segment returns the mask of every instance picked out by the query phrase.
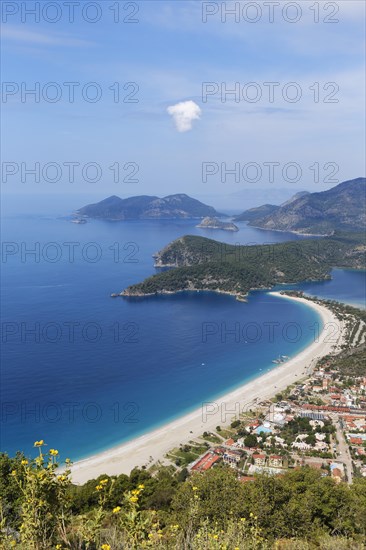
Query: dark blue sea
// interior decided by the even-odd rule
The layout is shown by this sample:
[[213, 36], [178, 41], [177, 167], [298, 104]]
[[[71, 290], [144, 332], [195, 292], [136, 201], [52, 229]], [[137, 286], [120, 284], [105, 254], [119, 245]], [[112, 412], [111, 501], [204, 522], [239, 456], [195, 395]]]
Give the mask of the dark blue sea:
[[[177, 237], [187, 234], [204, 235], [230, 243], [250, 244], [271, 243], [297, 238], [293, 235], [258, 230], [242, 225], [238, 233], [210, 232], [195, 227], [196, 221], [145, 221], [116, 223], [93, 221], [83, 225], [72, 224], [67, 217], [71, 210], [89, 202], [73, 197], [67, 203], [56, 199], [44, 203], [30, 200], [32, 207], [12, 201], [3, 219], [2, 283], [1, 432], [1, 450], [13, 454], [19, 449], [31, 455], [34, 440], [41, 439], [73, 460], [88, 456], [132, 438], [196, 408], [276, 366], [273, 362], [280, 354], [292, 356], [311, 343], [322, 322], [312, 308], [258, 292], [251, 293], [247, 304], [239, 302], [232, 297], [210, 293], [188, 293], [142, 299], [112, 299], [109, 295], [154, 273], [152, 254]], [[332, 281], [300, 285], [307, 293], [363, 306], [365, 302], [365, 272], [334, 270]]]

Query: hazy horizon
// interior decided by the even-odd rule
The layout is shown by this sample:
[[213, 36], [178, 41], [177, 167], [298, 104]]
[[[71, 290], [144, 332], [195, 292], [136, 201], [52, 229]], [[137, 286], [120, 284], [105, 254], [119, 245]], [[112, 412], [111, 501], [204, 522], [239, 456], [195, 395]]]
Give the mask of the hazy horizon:
[[[286, 9], [278, 8], [273, 23], [263, 6], [256, 22], [249, 22], [254, 16], [250, 10], [245, 19], [220, 13], [220, 2], [162, 1], [130, 3], [137, 13], [125, 7], [118, 23], [113, 22], [113, 11], [104, 3], [98, 4], [101, 18], [91, 24], [94, 11], [83, 15], [75, 8], [74, 20], [71, 24], [65, 6], [61, 6], [60, 19], [50, 23], [52, 12], [36, 21], [34, 16], [21, 13], [23, 4], [30, 9], [33, 2], [24, 2], [17, 13], [4, 16], [2, 38], [3, 53], [2, 66], [3, 78], [2, 129], [7, 138], [2, 147], [4, 192], [35, 193], [76, 191], [82, 193], [99, 192], [100, 196], [152, 194], [161, 196], [181, 192], [191, 195], [225, 195], [252, 188], [291, 187], [312, 192], [326, 189], [342, 181], [355, 178], [364, 172], [364, 27], [365, 3], [356, 1], [337, 2], [338, 11], [323, 7], [319, 14], [305, 2]], [[208, 4], [219, 11], [214, 15], [207, 14]], [[231, 3], [243, 9], [247, 2]]]

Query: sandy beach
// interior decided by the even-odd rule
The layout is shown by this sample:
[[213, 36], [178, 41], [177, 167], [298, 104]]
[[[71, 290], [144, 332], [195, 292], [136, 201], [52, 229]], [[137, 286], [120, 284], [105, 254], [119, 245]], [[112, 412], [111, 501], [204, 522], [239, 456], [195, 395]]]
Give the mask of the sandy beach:
[[111, 449], [75, 463], [72, 467], [72, 482], [81, 484], [102, 474], [113, 475], [124, 473], [128, 474], [136, 466], [140, 467], [164, 459], [164, 455], [173, 448], [201, 435], [205, 431], [214, 430], [217, 425], [228, 425], [241, 412], [255, 407], [256, 402], [262, 401], [271, 397], [288, 386], [309, 374], [318, 359], [334, 351], [334, 345], [339, 346], [343, 342], [344, 334], [344, 328], [341, 323], [330, 310], [311, 301], [301, 298], [284, 296], [277, 292], [270, 293], [282, 299], [296, 300], [316, 309], [323, 321], [325, 328], [329, 322], [339, 326], [336, 343], [333, 338], [329, 338], [331, 331], [323, 330], [318, 339], [297, 355], [286, 362], [235, 390], [211, 402], [202, 403], [202, 406], [191, 413], [177, 419], [153, 431]]

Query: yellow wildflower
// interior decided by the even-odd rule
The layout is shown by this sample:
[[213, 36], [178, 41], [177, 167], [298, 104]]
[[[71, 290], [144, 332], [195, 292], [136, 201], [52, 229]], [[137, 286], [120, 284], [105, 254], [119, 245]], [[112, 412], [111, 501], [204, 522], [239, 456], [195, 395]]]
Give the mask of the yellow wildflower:
[[120, 512], [121, 508], [122, 507], [118, 506], [114, 508], [112, 512], [114, 513], [112, 514], [116, 514]]
[[97, 491], [99, 491], [103, 490], [103, 486], [101, 485], [97, 485], [96, 488]]
[[50, 449], [49, 453], [51, 454], [49, 455], [56, 456], [59, 454], [59, 451], [55, 449]]
[[12, 476], [16, 476], [17, 475], [17, 471], [16, 470], [12, 470], [11, 474]]
[[132, 503], [136, 503], [138, 500], [138, 498], [136, 496], [132, 496], [131, 498], [130, 496], [130, 500]]
[[111, 548], [109, 544], [104, 544], [101, 546], [101, 550], [111, 550]]
[[198, 489], [198, 487], [197, 486], [193, 486], [192, 489], [193, 491], [197, 491]]
[[242, 521], [240, 522], [244, 522], [247, 520], [245, 519], [247, 518], [243, 517], [239, 519]]
[[38, 440], [40, 441], [36, 441], [34, 444], [34, 447], [39, 447], [43, 445], [44, 445], [44, 440]]
[[250, 517], [254, 517], [254, 515], [251, 511], [250, 516]]
[[68, 478], [64, 475], [60, 475], [56, 477], [58, 478], [57, 479], [60, 481], [64, 481]]
[[138, 484], [138, 489], [143, 490], [145, 488], [144, 484], [140, 484], [139, 486]]
[[15, 539], [11, 540], [10, 545], [13, 547], [17, 545], [15, 544], [17, 544], [15, 540], [13, 540]]
[[213, 536], [214, 539], [218, 539], [218, 535], [216, 534], [214, 535]]
[[66, 464], [70, 464], [71, 462], [72, 461], [68, 458], [66, 458], [65, 461]]
[[28, 464], [28, 460], [24, 459], [21, 461], [22, 466], [23, 465], [27, 465]]

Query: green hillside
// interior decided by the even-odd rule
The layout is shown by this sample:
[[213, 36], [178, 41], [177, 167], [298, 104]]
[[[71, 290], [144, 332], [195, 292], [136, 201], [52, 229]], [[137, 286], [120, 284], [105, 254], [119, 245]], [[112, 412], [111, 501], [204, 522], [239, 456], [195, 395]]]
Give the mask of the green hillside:
[[155, 256], [156, 266], [161, 267], [168, 266], [176, 268], [156, 274], [140, 283], [130, 286], [122, 294], [126, 296], [131, 296], [175, 292], [185, 290], [206, 290], [230, 293], [236, 295], [246, 295], [251, 289], [268, 288], [281, 283], [293, 283], [312, 280], [321, 280], [329, 278], [332, 267], [340, 267], [361, 268], [365, 266], [365, 236], [357, 234], [341, 234], [333, 237], [282, 243], [273, 245], [235, 246], [196, 236], [186, 236], [172, 242]]
[[81, 486], [71, 485], [69, 469], [61, 474], [58, 470], [58, 452], [52, 448], [46, 453], [41, 440], [38, 459], [29, 460], [19, 453], [14, 459], [4, 454], [0, 455], [1, 518], [0, 545], [5, 550], [16, 548], [24, 550], [138, 550], [145, 548], [160, 550], [359, 550], [365, 549], [366, 531], [366, 479], [359, 478], [350, 485], [322, 476], [322, 471], [308, 468], [294, 469], [278, 477], [258, 475], [250, 482], [238, 479], [236, 474], [230, 467], [220, 465], [203, 474], [197, 473], [187, 478], [187, 471], [177, 473], [171, 468], [162, 468], [153, 475], [145, 470], [134, 469], [130, 475], [109, 476], [104, 475]]

